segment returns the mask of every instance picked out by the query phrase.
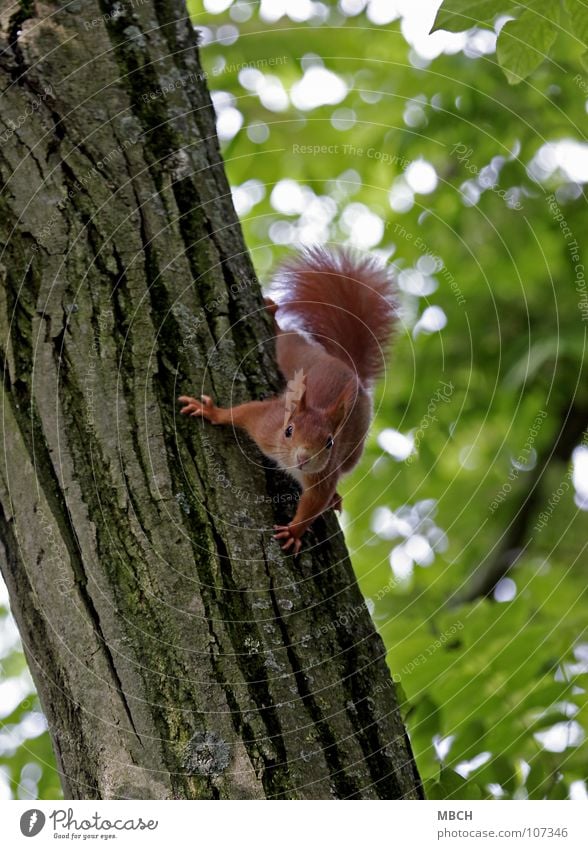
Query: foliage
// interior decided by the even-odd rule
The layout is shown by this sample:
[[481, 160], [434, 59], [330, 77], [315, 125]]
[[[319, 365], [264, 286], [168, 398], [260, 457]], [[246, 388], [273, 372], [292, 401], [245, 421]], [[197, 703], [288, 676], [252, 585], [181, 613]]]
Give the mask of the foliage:
[[[563, 31], [579, 45], [584, 47], [588, 41], [588, 7], [577, 0], [533, 0], [526, 5], [505, 2], [505, 0], [483, 0], [473, 3], [466, 0], [444, 0], [435, 21], [434, 30], [443, 29], [458, 32], [476, 25], [492, 25], [500, 15], [517, 15], [514, 19], [507, 22], [500, 32], [497, 43], [497, 58], [510, 83], [516, 84], [527, 78], [551, 53], [559, 32]], [[583, 64], [588, 68], [588, 52], [582, 55]]]
[[[375, 423], [363, 461], [344, 486], [344, 527], [357, 575], [387, 649], [390, 667], [403, 693], [406, 721], [429, 797], [565, 798], [582, 792], [588, 771], [586, 681], [588, 666], [585, 569], [586, 485], [570, 458], [588, 420], [588, 385], [583, 371], [588, 303], [582, 285], [586, 151], [582, 144], [588, 80], [582, 69], [581, 27], [567, 20], [572, 4], [565, 4], [557, 37], [551, 46], [538, 29], [528, 47], [551, 53], [537, 68], [529, 57], [512, 66], [504, 35], [515, 39], [521, 16], [502, 28], [497, 58], [495, 16], [510, 9], [492, 0], [467, 4], [455, 0], [436, 17], [435, 28], [456, 31], [479, 22], [486, 26], [453, 36], [430, 31], [435, 9], [395, 18], [379, 0], [344, 0], [340, 3], [252, 3], [190, 0], [190, 11], [203, 32], [202, 54], [217, 111], [227, 171], [252, 257], [262, 278], [301, 241], [333, 241], [377, 252], [397, 269], [402, 310], [396, 345], [377, 395]], [[505, 556], [516, 563], [489, 598], [467, 599], [473, 581]], [[516, 88], [506, 84], [501, 65], [520, 80]], [[21, 767], [8, 760], [15, 781]]]

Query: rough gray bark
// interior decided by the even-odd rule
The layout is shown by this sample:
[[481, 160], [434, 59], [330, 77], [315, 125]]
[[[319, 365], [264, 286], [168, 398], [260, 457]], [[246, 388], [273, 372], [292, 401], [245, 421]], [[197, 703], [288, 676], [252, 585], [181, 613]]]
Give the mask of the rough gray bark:
[[[262, 396], [278, 386], [267, 319], [231, 201], [216, 141], [211, 104], [201, 74], [193, 33], [180, 0], [125, 2], [118, 17], [107, 0], [55, 2], [0, 2], [2, 102], [0, 144], [1, 353], [3, 454], [0, 464], [0, 560], [28, 659], [49, 723], [66, 796], [77, 798], [418, 798], [422, 792], [379, 639], [364, 606], [334, 517], [318, 523], [313, 543], [297, 561], [282, 554], [268, 528], [292, 515], [294, 491], [240, 436], [177, 417], [176, 395], [207, 390], [224, 404]], [[180, 77], [183, 83], [167, 96], [143, 97]]]

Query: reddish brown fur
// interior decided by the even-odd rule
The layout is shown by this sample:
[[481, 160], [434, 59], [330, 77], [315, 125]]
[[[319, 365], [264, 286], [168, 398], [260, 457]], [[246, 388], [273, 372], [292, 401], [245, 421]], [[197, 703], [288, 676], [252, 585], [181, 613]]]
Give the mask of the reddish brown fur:
[[369, 386], [384, 371], [386, 350], [390, 339], [397, 308], [392, 281], [386, 268], [370, 255], [357, 256], [343, 249], [332, 251], [316, 246], [284, 264], [278, 273], [272, 294], [279, 307], [279, 318], [292, 316], [330, 353], [355, 370], [364, 385]]
[[[391, 334], [395, 312], [391, 281], [386, 271], [370, 258], [355, 258], [345, 250], [332, 253], [317, 247], [288, 264], [279, 272], [276, 303], [266, 298], [267, 309], [276, 319], [277, 355], [280, 368], [290, 387], [279, 397], [260, 402], [253, 401], [228, 409], [219, 408], [206, 395], [199, 401], [186, 395], [178, 399], [185, 405], [181, 412], [206, 419], [214, 424], [228, 424], [245, 429], [264, 454], [277, 462], [301, 484], [303, 491], [294, 519], [289, 525], [276, 527], [276, 538], [283, 542], [283, 548], [299, 551], [303, 534], [317, 516], [330, 507], [341, 509], [341, 498], [336, 491], [338, 480], [357, 463], [361, 455], [371, 419], [370, 385], [384, 367], [385, 349]], [[294, 319], [312, 339], [297, 331], [283, 328], [288, 319]]]

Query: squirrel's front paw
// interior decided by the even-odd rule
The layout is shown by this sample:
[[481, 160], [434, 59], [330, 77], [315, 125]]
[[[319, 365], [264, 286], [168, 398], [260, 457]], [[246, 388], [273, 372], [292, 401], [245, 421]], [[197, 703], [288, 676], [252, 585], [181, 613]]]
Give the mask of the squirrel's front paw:
[[179, 402], [185, 405], [180, 411], [180, 413], [196, 417], [202, 417], [214, 423], [215, 417], [215, 405], [210, 396], [202, 395], [200, 401], [190, 396], [180, 396], [178, 399]]
[[274, 525], [273, 529], [278, 532], [274, 534], [273, 538], [285, 542], [280, 546], [284, 550], [292, 549], [292, 554], [297, 555], [302, 547], [302, 542], [300, 538], [303, 532], [303, 529], [296, 528], [296, 526], [290, 525]]

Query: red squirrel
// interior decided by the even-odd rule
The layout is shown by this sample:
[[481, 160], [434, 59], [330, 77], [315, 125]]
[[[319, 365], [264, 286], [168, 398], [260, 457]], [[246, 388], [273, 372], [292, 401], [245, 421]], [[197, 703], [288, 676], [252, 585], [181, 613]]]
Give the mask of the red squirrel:
[[317, 246], [284, 263], [265, 302], [275, 324], [277, 361], [281, 372], [288, 381], [287, 389], [279, 396], [264, 401], [252, 401], [230, 408], [217, 407], [209, 396], [203, 395], [200, 401], [188, 396], [180, 396], [181, 413], [203, 418], [214, 424], [232, 425], [246, 431], [262, 452], [297, 480], [303, 490], [293, 521], [286, 525], [274, 525], [275, 537], [284, 548], [298, 555], [303, 534], [320, 514], [329, 508], [341, 510], [342, 500], [336, 489], [340, 477], [351, 470], [360, 459], [372, 416], [372, 391], [374, 382], [384, 368], [386, 347], [390, 339], [397, 311], [392, 280], [388, 270], [372, 256], [357, 256], [343, 249], [332, 251]]

